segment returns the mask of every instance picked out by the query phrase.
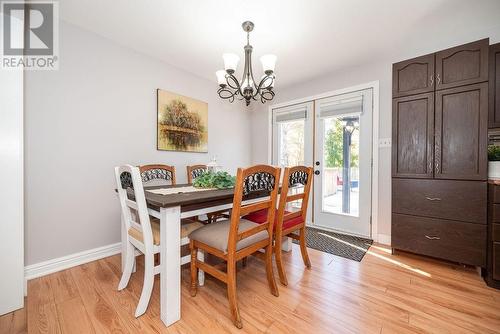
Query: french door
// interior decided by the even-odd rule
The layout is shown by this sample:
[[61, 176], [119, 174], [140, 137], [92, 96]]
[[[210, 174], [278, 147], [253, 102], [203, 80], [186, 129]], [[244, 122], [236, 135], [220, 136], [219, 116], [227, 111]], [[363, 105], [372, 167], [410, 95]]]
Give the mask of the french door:
[[272, 110], [272, 125], [273, 132], [272, 163], [281, 167], [300, 165], [314, 166], [315, 172], [313, 188], [313, 194], [310, 198], [307, 223], [317, 227], [331, 229], [346, 233], [370, 237], [371, 233], [371, 186], [372, 134], [372, 88], [275, 109]]
[[371, 182], [372, 140], [372, 89], [364, 90], [317, 100], [315, 104], [315, 148], [314, 213], [314, 224], [346, 233], [370, 237], [371, 233]]
[[[273, 137], [272, 164], [282, 168], [282, 176], [285, 167], [290, 167], [298, 165], [312, 166], [313, 162], [313, 102], [307, 102], [282, 108], [273, 109], [272, 113]], [[311, 224], [312, 220], [312, 215], [311, 211], [312, 203], [311, 195], [308, 207], [309, 208], [306, 219], [307, 224]], [[300, 203], [291, 202], [287, 210], [292, 210], [300, 208]], [[300, 189], [295, 189], [296, 192], [300, 192]]]

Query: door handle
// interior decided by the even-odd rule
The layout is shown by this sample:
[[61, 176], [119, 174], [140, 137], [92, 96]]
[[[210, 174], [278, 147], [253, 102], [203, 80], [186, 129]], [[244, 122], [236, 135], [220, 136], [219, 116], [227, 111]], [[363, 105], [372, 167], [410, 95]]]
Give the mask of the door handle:
[[440, 237], [435, 236], [431, 236], [425, 235], [426, 238], [430, 240], [440, 240]]
[[439, 85], [441, 80], [440, 75], [438, 72], [436, 79], [437, 86], [438, 85]]
[[441, 201], [441, 198], [433, 197], [425, 197], [427, 200], [432, 201]]
[[314, 173], [315, 175], [319, 175], [320, 173], [319, 169], [318, 171], [317, 169]]
[[430, 75], [430, 86], [432, 87], [434, 83], [434, 75], [432, 75], [434, 74]]

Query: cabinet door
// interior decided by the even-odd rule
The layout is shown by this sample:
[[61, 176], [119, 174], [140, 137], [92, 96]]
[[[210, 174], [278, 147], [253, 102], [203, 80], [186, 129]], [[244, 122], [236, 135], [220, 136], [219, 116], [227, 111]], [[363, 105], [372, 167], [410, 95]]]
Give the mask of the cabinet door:
[[401, 62], [393, 64], [393, 97], [398, 97], [423, 93], [434, 91], [434, 54], [430, 54]]
[[436, 53], [436, 90], [444, 89], [488, 81], [488, 61], [489, 39], [484, 39], [478, 41], [455, 47]]
[[486, 180], [487, 174], [487, 125], [488, 103], [488, 83], [470, 85], [436, 92], [435, 145], [435, 178], [451, 179]]
[[490, 46], [489, 69], [489, 128], [495, 128], [500, 127], [500, 43]]
[[404, 97], [398, 98], [393, 100], [393, 108], [392, 121], [393, 125], [392, 152], [392, 173], [393, 177], [433, 178], [433, 172], [434, 119], [434, 93], [427, 93], [414, 96]]

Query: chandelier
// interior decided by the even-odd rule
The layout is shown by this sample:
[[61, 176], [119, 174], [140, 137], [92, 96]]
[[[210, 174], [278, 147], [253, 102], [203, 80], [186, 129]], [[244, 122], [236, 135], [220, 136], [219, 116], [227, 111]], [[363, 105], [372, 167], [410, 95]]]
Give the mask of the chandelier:
[[217, 80], [219, 85], [218, 94], [223, 99], [227, 99], [232, 103], [236, 99], [245, 101], [248, 107], [252, 99], [256, 101], [259, 99], [263, 103], [273, 99], [275, 95], [273, 90], [274, 86], [275, 78], [274, 70], [277, 57], [271, 54], [265, 55], [260, 58], [263, 68], [264, 73], [257, 84], [253, 73], [251, 56], [253, 48], [249, 43], [249, 35], [255, 25], [249, 21], [245, 21], [242, 25], [243, 30], [247, 33], [247, 44], [244, 48], [245, 54], [245, 61], [242, 79], [239, 81], [235, 76], [235, 72], [240, 58], [235, 54], [227, 53], [223, 54], [224, 66], [225, 70], [220, 70], [216, 72]]

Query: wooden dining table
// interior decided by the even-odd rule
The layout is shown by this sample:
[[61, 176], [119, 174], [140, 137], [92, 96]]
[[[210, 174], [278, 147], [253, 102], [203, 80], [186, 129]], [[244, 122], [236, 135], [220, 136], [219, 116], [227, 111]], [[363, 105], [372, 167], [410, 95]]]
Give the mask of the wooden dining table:
[[[203, 215], [212, 212], [231, 209], [234, 195], [234, 188], [187, 192], [163, 195], [150, 192], [150, 190], [165, 188], [176, 188], [191, 186], [186, 184], [181, 184], [170, 186], [144, 186], [145, 197], [150, 215], [160, 220], [160, 294], [160, 307], [161, 319], [166, 326], [171, 325], [181, 319], [181, 256], [180, 252], [181, 240], [181, 219]], [[269, 194], [260, 192], [244, 198], [243, 204], [254, 202], [262, 199]], [[129, 199], [134, 200], [133, 190], [129, 188], [128, 193]], [[126, 244], [122, 242], [122, 254], [126, 254]], [[128, 232], [124, 230], [124, 225], [122, 222], [122, 238]], [[124, 259], [122, 255], [122, 269], [124, 266]]]

